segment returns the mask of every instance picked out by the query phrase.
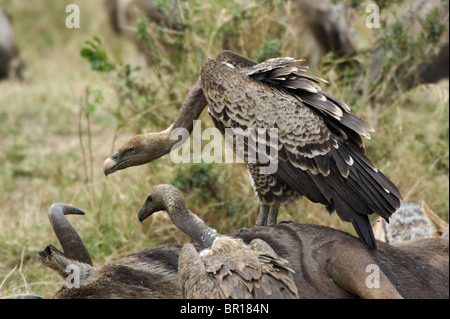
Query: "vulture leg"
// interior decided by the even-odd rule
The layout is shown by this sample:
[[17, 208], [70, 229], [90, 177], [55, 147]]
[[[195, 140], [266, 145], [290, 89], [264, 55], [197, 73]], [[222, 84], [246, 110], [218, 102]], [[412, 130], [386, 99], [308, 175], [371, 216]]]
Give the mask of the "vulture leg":
[[267, 225], [267, 221], [270, 208], [270, 206], [263, 204], [262, 203], [259, 210], [259, 214], [255, 223], [256, 226], [263, 226]]
[[277, 222], [277, 217], [279, 208], [279, 204], [277, 203], [275, 203], [271, 205], [270, 208], [267, 220], [267, 224], [268, 226], [275, 225]]
[[277, 222], [277, 217], [279, 208], [279, 204], [277, 203], [270, 204], [272, 205], [261, 204], [259, 211], [259, 214], [255, 224], [257, 226], [266, 226], [275, 225]]

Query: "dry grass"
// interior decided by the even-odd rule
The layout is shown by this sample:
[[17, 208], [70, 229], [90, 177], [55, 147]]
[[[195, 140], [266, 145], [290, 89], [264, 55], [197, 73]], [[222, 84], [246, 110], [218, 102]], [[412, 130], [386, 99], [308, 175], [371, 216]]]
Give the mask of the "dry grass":
[[[118, 121], [110, 112], [120, 106], [111, 75], [93, 72], [86, 60], [80, 57], [80, 48], [95, 35], [101, 38], [105, 49], [114, 60], [120, 59], [132, 65], [138, 64], [133, 44], [112, 34], [101, 1], [78, 1], [81, 11], [81, 29], [65, 29], [65, 1], [38, 1], [29, 2], [3, 1], [2, 5], [14, 16], [17, 41], [27, 65], [26, 81], [0, 81], [0, 142], [2, 147], [0, 173], [0, 296], [22, 293], [46, 294], [57, 290], [62, 284], [62, 280], [38, 261], [36, 252], [50, 243], [59, 246], [47, 220], [47, 210], [54, 201], [68, 203], [86, 211], [86, 217], [69, 217], [86, 243], [96, 266], [138, 250], [165, 242], [184, 242], [188, 239], [172, 225], [164, 213], [157, 214], [148, 224], [140, 225], [136, 217], [137, 211], [152, 186], [161, 183], [189, 181], [198, 186], [185, 191], [189, 207], [221, 232], [233, 232], [242, 227], [249, 227], [254, 223], [258, 208], [243, 165], [217, 164], [205, 167], [197, 163], [176, 167], [165, 157], [145, 166], [131, 168], [105, 178], [100, 170], [103, 162], [113, 149], [135, 133], [134, 127], [144, 131], [156, 131], [168, 124], [196, 78], [202, 61], [207, 57], [213, 57], [226, 45], [236, 51], [249, 56], [257, 54], [268, 39], [279, 39], [282, 55], [304, 57], [306, 47], [302, 27], [295, 25], [295, 10], [285, 1], [267, 1], [262, 6], [246, 1], [244, 10], [232, 1], [191, 1], [192, 5], [185, 13], [184, 21], [192, 25], [179, 45], [183, 66], [166, 74], [164, 68], [141, 71], [142, 80], [158, 88], [154, 105], [148, 105], [159, 113], [164, 112], [162, 122], [157, 125], [139, 122], [139, 117], [129, 117], [130, 126], [121, 129], [115, 141]], [[385, 174], [397, 184], [407, 201], [424, 201], [448, 221], [448, 128], [448, 80], [436, 84], [419, 86], [409, 91], [399, 91], [385, 99], [379, 99], [372, 108], [367, 101], [354, 99], [354, 89], [342, 85], [337, 69], [328, 65], [316, 74], [332, 81], [326, 90], [344, 101], [355, 100], [354, 111], [377, 129], [372, 140], [366, 143], [369, 156]], [[280, 210], [280, 220], [322, 224], [353, 232], [351, 225], [342, 223], [337, 216], [330, 219], [321, 206], [303, 200]], [[86, 98], [86, 88], [100, 90], [105, 99], [90, 116], [89, 123], [82, 115], [81, 132], [79, 126], [80, 106]], [[215, 182], [206, 188], [192, 180], [200, 174]], [[203, 128], [213, 125], [205, 112], [201, 116]], [[162, 60], [161, 64], [168, 68], [169, 62]], [[167, 91], [161, 81], [172, 88]]]

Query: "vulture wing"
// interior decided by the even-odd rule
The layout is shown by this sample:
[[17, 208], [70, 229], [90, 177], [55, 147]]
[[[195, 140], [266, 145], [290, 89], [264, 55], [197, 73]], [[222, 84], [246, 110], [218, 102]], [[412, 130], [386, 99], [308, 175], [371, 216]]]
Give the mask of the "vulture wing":
[[206, 272], [204, 264], [195, 247], [191, 244], [184, 244], [179, 255], [178, 268], [178, 272], [180, 287], [184, 298], [195, 299], [221, 299], [226, 298], [222, 290], [217, 282], [213, 279], [213, 275]]
[[280, 299], [289, 299], [298, 298], [298, 291], [293, 278], [294, 271], [287, 266], [288, 262], [281, 258], [279, 258], [269, 245], [263, 241], [257, 239], [252, 241], [249, 246], [245, 245], [241, 239], [234, 239], [226, 237], [222, 237], [214, 243], [210, 251], [209, 251], [202, 256], [206, 272], [213, 276], [226, 298], [241, 299], [259, 299], [263, 298]]

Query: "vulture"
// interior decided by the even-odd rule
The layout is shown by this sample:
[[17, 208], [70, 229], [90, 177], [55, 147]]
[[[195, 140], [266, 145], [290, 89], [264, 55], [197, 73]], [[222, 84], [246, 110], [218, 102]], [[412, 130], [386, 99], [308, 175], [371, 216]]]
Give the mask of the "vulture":
[[183, 197], [177, 188], [168, 184], [160, 184], [153, 188], [138, 213], [138, 217], [141, 222], [156, 212], [162, 210], [167, 211], [173, 223], [181, 230], [205, 248], [199, 254], [193, 244], [186, 244], [182, 247], [178, 261], [178, 273], [181, 290], [184, 298], [233, 299], [259, 299], [263, 298], [284, 299], [291, 299], [298, 298], [298, 291], [293, 278], [294, 271], [290, 268], [287, 260], [280, 258], [270, 246], [262, 239], [253, 239], [247, 246], [241, 238], [234, 238], [218, 234], [216, 230], [207, 226], [201, 219], [187, 208]]
[[[171, 139], [171, 132], [182, 127], [191, 132], [195, 121], [206, 105], [215, 125], [232, 145], [236, 153], [244, 158], [247, 164], [251, 181], [260, 204], [256, 225], [272, 225], [276, 223], [278, 211], [281, 204], [294, 201], [303, 195], [312, 202], [324, 204], [329, 214], [336, 212], [343, 221], [352, 223], [360, 239], [368, 248], [376, 249], [377, 245], [368, 216], [375, 213], [387, 220], [400, 205], [401, 195], [397, 187], [367, 158], [362, 137], [369, 139], [374, 130], [368, 123], [351, 113], [349, 106], [323, 91], [320, 84], [327, 82], [323, 79], [305, 74], [307, 68], [296, 64], [303, 61], [287, 57], [269, 59], [259, 64], [245, 57], [230, 51], [223, 51], [214, 59], [209, 59], [202, 64], [200, 78], [189, 93], [175, 122], [166, 131], [136, 135], [103, 162], [103, 170], [106, 175], [128, 167], [147, 163], [168, 153], [175, 147], [181, 145], [180, 141]], [[237, 147], [237, 140], [243, 141], [245, 147]], [[228, 139], [230, 132], [236, 141]]]

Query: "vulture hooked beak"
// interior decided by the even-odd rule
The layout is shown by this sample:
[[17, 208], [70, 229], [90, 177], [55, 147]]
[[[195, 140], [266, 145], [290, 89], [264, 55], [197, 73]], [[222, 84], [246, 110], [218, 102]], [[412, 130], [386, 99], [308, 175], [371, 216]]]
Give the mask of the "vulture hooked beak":
[[119, 158], [119, 154], [120, 153], [116, 152], [106, 159], [103, 164], [103, 171], [106, 176], [115, 172], [119, 169], [120, 164], [124, 162], [122, 161], [120, 161]]
[[145, 207], [145, 203], [139, 210], [138, 214], [138, 218], [141, 223], [151, 215], [147, 212], [147, 211]]
[[[103, 171], [106, 176], [124, 168], [128, 167], [128, 165], [123, 165], [132, 159], [130, 158], [132, 157], [126, 156], [131, 154], [125, 154], [123, 157], [119, 152], [116, 152], [113, 154], [104, 161], [103, 166]], [[133, 151], [134, 155], [135, 151]]]
[[146, 199], [145, 203], [142, 206], [139, 210], [138, 214], [138, 218], [141, 223], [146, 219], [156, 212], [160, 211], [165, 210], [165, 207], [153, 199], [152, 195], [149, 195]]

